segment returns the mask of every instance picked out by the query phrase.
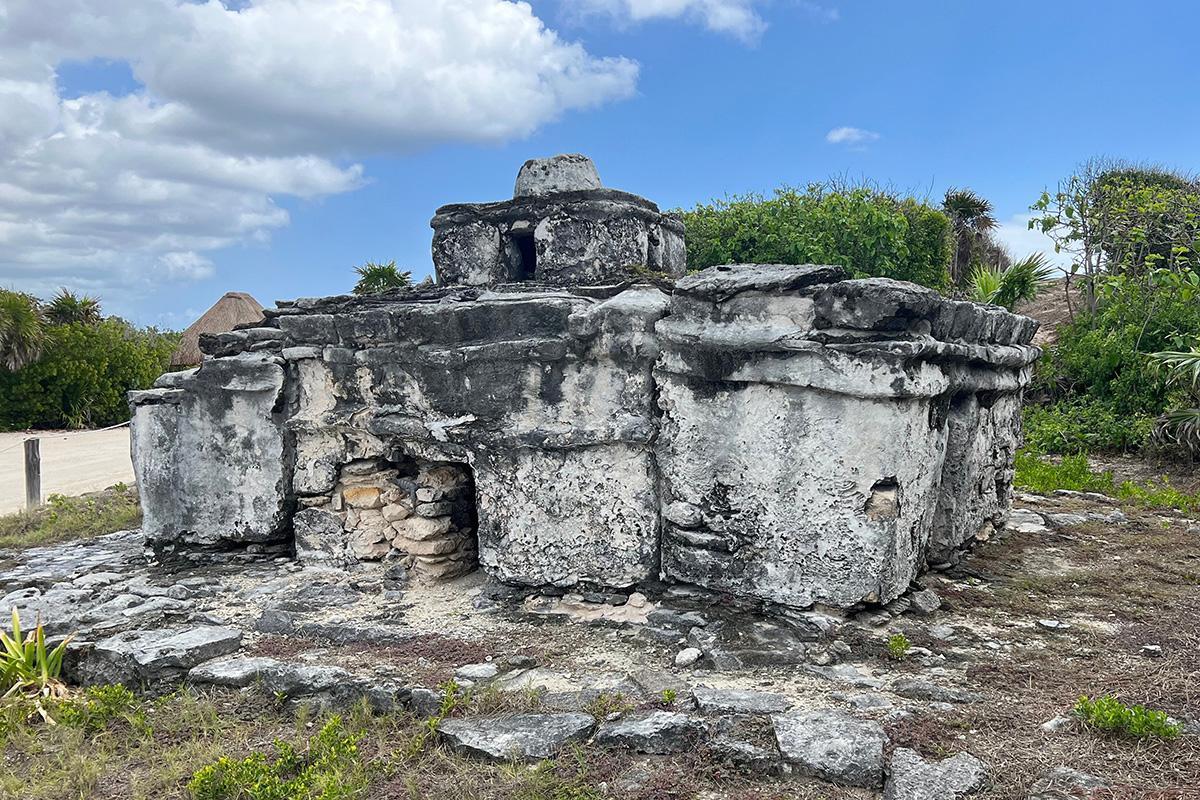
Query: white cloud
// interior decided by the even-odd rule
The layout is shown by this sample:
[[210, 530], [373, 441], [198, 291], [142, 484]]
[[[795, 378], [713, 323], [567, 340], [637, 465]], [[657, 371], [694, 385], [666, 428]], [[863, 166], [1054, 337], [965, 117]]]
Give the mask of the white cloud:
[[863, 145], [879, 140], [880, 133], [853, 127], [844, 126], [832, 129], [827, 133], [825, 139], [830, 144]]
[[1072, 261], [1071, 254], [1064, 252], [1055, 254], [1053, 241], [1039, 230], [1029, 230], [1028, 221], [1033, 217], [1030, 213], [1014, 215], [994, 228], [992, 234], [1009, 252], [1014, 259], [1021, 259], [1038, 252], [1044, 253], [1050, 263], [1064, 272], [1068, 271]]
[[731, 35], [750, 43], [757, 39], [767, 27], [765, 21], [757, 12], [755, 7], [763, 4], [761, 0], [578, 0], [577, 10], [594, 13], [604, 13], [617, 19], [638, 22], [659, 19], [690, 19], [713, 31]]
[[[597, 58], [545, 27], [526, 3], [495, 0], [253, 0], [236, 4], [179, 0], [12, 0], [0, 7], [0, 282], [43, 293], [63, 283], [96, 291], [137, 291], [150, 283], [200, 279], [214, 273], [206, 251], [267, 236], [289, 221], [276, 196], [317, 197], [353, 190], [364, 182], [363, 168], [352, 159], [374, 153], [406, 153], [440, 142], [500, 142], [527, 135], [565, 112], [627, 97], [636, 85], [637, 64], [621, 58]], [[63, 61], [126, 61], [142, 89], [120, 98], [99, 91], [68, 100], [60, 93], [54, 72]]]

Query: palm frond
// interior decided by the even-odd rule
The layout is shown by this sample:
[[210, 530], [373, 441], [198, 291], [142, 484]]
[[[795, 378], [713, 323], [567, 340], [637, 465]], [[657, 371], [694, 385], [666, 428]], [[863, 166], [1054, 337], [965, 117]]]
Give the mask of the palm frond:
[[369, 262], [360, 267], [356, 267], [355, 272], [360, 277], [353, 290], [353, 294], [362, 295], [378, 294], [392, 289], [401, 288], [411, 285], [411, 272], [399, 270], [394, 260], [385, 264], [381, 263]]
[[1200, 389], [1200, 348], [1195, 348], [1190, 351], [1163, 351], [1150, 354], [1150, 359], [1159, 367], [1168, 371], [1173, 380], [1195, 388]]

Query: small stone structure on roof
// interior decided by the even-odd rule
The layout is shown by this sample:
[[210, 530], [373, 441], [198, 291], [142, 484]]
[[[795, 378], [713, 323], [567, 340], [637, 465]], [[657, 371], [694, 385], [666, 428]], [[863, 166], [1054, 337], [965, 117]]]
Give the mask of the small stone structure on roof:
[[418, 580], [441, 580], [480, 568], [502, 582], [530, 586], [631, 588], [663, 581], [701, 586], [768, 603], [798, 608], [887, 602], [900, 595], [928, 564], [949, 561], [975, 538], [985, 538], [1008, 514], [1022, 392], [1040, 350], [1030, 344], [1037, 323], [999, 308], [944, 298], [930, 289], [886, 279], [852, 279], [837, 265], [726, 265], [685, 276], [682, 222], [639, 197], [601, 187], [592, 163], [580, 155], [527, 162], [510, 201], [441, 207], [431, 222], [438, 285], [366, 297], [343, 296], [278, 303], [262, 324], [203, 342], [208, 357], [197, 369], [163, 376], [154, 390], [132, 393], [134, 453], [148, 541], [163, 550], [291, 540], [301, 561], [351, 568], [360, 560], [399, 559]]

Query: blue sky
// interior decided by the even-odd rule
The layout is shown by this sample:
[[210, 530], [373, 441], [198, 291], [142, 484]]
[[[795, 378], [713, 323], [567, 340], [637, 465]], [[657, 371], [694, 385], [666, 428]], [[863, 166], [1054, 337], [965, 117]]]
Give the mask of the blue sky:
[[[18, 0], [7, 26], [0, 12], [0, 41], [28, 43], [29, 60], [21, 75], [31, 88], [16, 99], [46, 112], [43, 125], [0, 127], [0, 162], [23, 179], [0, 185], [0, 283], [43, 293], [65, 282], [100, 294], [107, 310], [146, 324], [183, 327], [227, 290], [248, 291], [262, 301], [347, 291], [357, 262], [394, 259], [420, 277], [430, 272], [428, 219], [439, 204], [506, 198], [524, 158], [577, 151], [593, 156], [605, 184], [647, 196], [664, 207], [687, 206], [713, 197], [847, 175], [937, 199], [948, 186], [967, 186], [990, 198], [1016, 256], [1040, 243], [1019, 229], [1029, 203], [1079, 162], [1095, 154], [1151, 161], [1186, 170], [1195, 169], [1200, 94], [1193, 46], [1200, 6], [1190, 2], [1139, 4], [1110, 2], [910, 3], [773, 0], [536, 0], [531, 15], [500, 0], [452, 0], [449, 15], [431, 22], [422, 9], [447, 3], [370, 0], [391, 32], [360, 47], [400, 51], [382, 80], [369, 58], [353, 64], [356, 37], [377, 36], [381, 18], [340, 17], [349, 29], [325, 44], [328, 20], [303, 38], [277, 14], [307, 14], [304, 0], [265, 0], [199, 8], [170, 0], [135, 0], [150, 9], [136, 25], [113, 16], [112, 34], [73, 35], [22, 16]], [[520, 41], [475, 53], [474, 72], [442, 81], [440, 67], [486, 36]], [[403, 58], [410, 27], [447, 25], [446, 49]], [[54, 0], [66, 17], [116, 13], [96, 0]], [[828, 141], [838, 128], [856, 128], [860, 141]], [[440, 113], [452, 101], [453, 123], [430, 121]], [[45, 67], [52, 69], [53, 98], [45, 96]], [[257, 5], [264, 24], [243, 24]], [[259, 52], [263, 63], [240, 63], [246, 52]], [[254, 177], [243, 180], [242, 166], [252, 162]], [[330, 82], [336, 68], [352, 83]], [[156, 225], [179, 231], [169, 242]], [[148, 45], [175, 37], [169, 50]]]

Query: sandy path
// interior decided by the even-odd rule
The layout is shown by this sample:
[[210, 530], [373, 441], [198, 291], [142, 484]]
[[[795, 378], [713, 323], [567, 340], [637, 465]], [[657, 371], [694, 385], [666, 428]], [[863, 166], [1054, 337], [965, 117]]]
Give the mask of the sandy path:
[[76, 495], [105, 488], [119, 482], [132, 484], [134, 479], [129, 451], [129, 429], [124, 427], [106, 431], [0, 433], [0, 514], [13, 512], [23, 508], [25, 495], [23, 441], [32, 436], [39, 438], [42, 467], [42, 499], [53, 493]]

